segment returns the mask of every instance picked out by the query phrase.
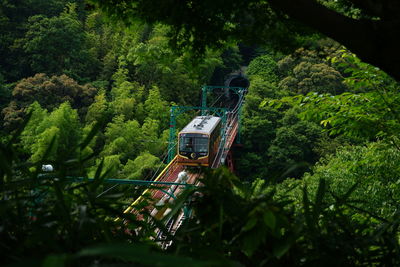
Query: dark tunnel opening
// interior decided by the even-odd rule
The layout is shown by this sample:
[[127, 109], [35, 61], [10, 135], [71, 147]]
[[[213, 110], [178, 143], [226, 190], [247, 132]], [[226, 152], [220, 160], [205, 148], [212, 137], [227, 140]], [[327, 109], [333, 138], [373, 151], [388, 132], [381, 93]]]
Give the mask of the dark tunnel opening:
[[[234, 75], [225, 81], [225, 86], [232, 87], [239, 87], [248, 88], [250, 84], [249, 80], [245, 77], [242, 75]], [[228, 103], [229, 110], [230, 109], [234, 109], [239, 101], [239, 96], [231, 89], [227, 89], [225, 93], [226, 97], [226, 103]]]
[[233, 87], [242, 87], [246, 88], [249, 87], [249, 80], [243, 76], [235, 76], [227, 80], [227, 82], [226, 86]]

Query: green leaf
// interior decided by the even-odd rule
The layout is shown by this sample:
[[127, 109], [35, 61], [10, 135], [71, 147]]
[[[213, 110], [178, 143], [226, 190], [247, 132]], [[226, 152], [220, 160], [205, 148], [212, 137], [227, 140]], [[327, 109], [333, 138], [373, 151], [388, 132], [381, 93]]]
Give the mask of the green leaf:
[[57, 255], [50, 255], [45, 258], [42, 263], [42, 267], [55, 267], [64, 266], [68, 257], [66, 254], [59, 254]]
[[263, 218], [266, 225], [272, 230], [274, 230], [276, 225], [276, 218], [273, 212], [269, 210], [265, 213], [264, 212]]
[[276, 244], [273, 248], [273, 255], [279, 259], [280, 258], [290, 249], [291, 245], [289, 241], [287, 240], [280, 244]]
[[328, 123], [330, 123], [330, 120], [323, 120], [319, 123], [325, 127], [327, 127]]
[[243, 244], [242, 249], [243, 253], [249, 257], [251, 257], [257, 249], [262, 242], [264, 241], [266, 232], [262, 230], [264, 229], [254, 229], [253, 231], [249, 232], [246, 233], [243, 238]]
[[264, 99], [264, 101], [263, 99], [259, 105], [259, 108], [262, 108], [267, 106], [267, 105], [271, 107], [274, 107], [272, 106], [276, 105], [277, 101], [276, 100]]
[[246, 223], [244, 227], [241, 229], [244, 231], [248, 231], [254, 228], [257, 223], [257, 218], [253, 217], [251, 217]]

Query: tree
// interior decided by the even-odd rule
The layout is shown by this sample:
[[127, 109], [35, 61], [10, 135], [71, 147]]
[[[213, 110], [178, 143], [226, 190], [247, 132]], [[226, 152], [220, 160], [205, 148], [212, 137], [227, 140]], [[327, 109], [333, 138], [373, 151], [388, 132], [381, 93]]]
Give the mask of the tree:
[[169, 118], [169, 104], [161, 98], [161, 96], [158, 88], [157, 87], [153, 87], [149, 92], [149, 93], [148, 97], [144, 103], [144, 108], [147, 114], [147, 117], [152, 118], [150, 119], [158, 120], [162, 126], [163, 126], [167, 125]]
[[84, 25], [84, 27], [88, 52], [95, 59], [95, 63], [101, 67], [100, 73], [96, 72], [96, 79], [106, 83], [108, 83], [117, 66], [117, 54], [121, 44], [121, 38], [123, 37], [122, 30], [116, 25], [111, 25], [105, 21], [105, 16], [98, 12], [92, 12], [87, 15]]
[[165, 25], [157, 24], [150, 28], [147, 38], [141, 41], [133, 42], [129, 48], [126, 57], [126, 63], [133, 69], [134, 75], [134, 79], [148, 88], [152, 86], [157, 86], [164, 99], [168, 101], [174, 101], [182, 103], [195, 103], [191, 97], [193, 93], [198, 91], [198, 89], [202, 84], [206, 83], [212, 75], [215, 67], [221, 65], [220, 53], [215, 51], [207, 50], [204, 57], [195, 64], [190, 59], [190, 54], [186, 53], [178, 53], [168, 46], [168, 33], [171, 29]]
[[309, 92], [316, 92], [323, 93], [328, 92], [332, 94], [338, 94], [350, 89], [342, 82], [344, 81], [342, 68], [339, 68], [337, 64], [333, 64], [329, 59], [336, 58], [344, 54], [346, 50], [341, 47], [335, 42], [324, 39], [316, 41], [312, 49], [299, 48], [293, 53], [285, 57], [278, 61], [278, 68], [282, 78], [279, 82], [279, 88], [295, 94], [305, 94]]
[[8, 85], [7, 87], [4, 82], [4, 78], [0, 70], [0, 109], [3, 109], [5, 105], [7, 105], [11, 97], [11, 91]]
[[[31, 107], [33, 114], [33, 119], [28, 124], [21, 136], [23, 147], [31, 153], [31, 159], [33, 162], [37, 162], [43, 159], [52, 161], [74, 157], [77, 151], [71, 150], [72, 148], [76, 147], [81, 139], [82, 135], [79, 119], [77, 111], [71, 108], [70, 104], [67, 102], [60, 105], [61, 106], [48, 115], [46, 111], [41, 108], [36, 102]], [[46, 158], [43, 157], [47, 154]]]
[[88, 77], [94, 78], [96, 72], [98, 72], [100, 66], [95, 57], [89, 53], [87, 40], [82, 23], [78, 20], [74, 5], [70, 4], [66, 10], [57, 17], [48, 18], [42, 15], [33, 16], [29, 18], [29, 26], [24, 38], [17, 42], [23, 44], [21, 49], [26, 53], [29, 64], [33, 73], [46, 73], [50, 75], [60, 75], [64, 73], [78, 80], [87, 80]]
[[[269, 59], [269, 57], [265, 58], [261, 57], [261, 62], [258, 59], [258, 63], [270, 64], [265, 72], [261, 72], [262, 68], [256, 68], [259, 64], [254, 65], [249, 69], [254, 73], [250, 77], [250, 86], [243, 109], [242, 119], [241, 138], [244, 145], [242, 153], [238, 153], [236, 165], [238, 166], [237, 170], [239, 175], [250, 180], [256, 177], [261, 178], [266, 177], [267, 172], [267, 168], [266, 164], [268, 160], [267, 153], [272, 141], [275, 137], [278, 121], [281, 117], [282, 112], [269, 106], [260, 106], [263, 98], [272, 99], [279, 98], [286, 93], [281, 91], [277, 87], [275, 82], [269, 80], [271, 72], [275, 72], [276, 63], [264, 59]], [[272, 76], [277, 77], [274, 73]], [[267, 75], [260, 75], [262, 73]]]
[[[300, 96], [286, 97], [276, 101], [278, 102], [301, 107], [300, 117], [305, 120], [321, 124], [331, 136], [344, 135], [349, 137], [357, 142], [384, 139], [394, 144], [397, 144], [397, 138], [400, 127], [400, 117], [397, 111], [400, 104], [399, 94], [398, 93], [399, 87], [398, 83], [385, 73], [377, 68], [362, 62], [353, 54], [345, 54], [338, 58], [333, 57], [332, 62], [345, 72], [347, 76], [343, 82], [351, 92], [346, 92], [339, 95], [321, 94], [314, 92], [310, 93], [305, 96]], [[265, 100], [263, 104], [267, 103], [272, 101]]]
[[324, 63], [316, 64], [306, 62], [302, 62], [293, 69], [293, 76], [289, 76], [280, 81], [279, 87], [284, 90], [293, 92], [297, 94], [306, 94], [310, 92], [330, 93], [335, 94], [342, 93], [346, 87], [343, 83], [343, 77], [338, 71]]
[[141, 128], [141, 130], [142, 134], [145, 139], [141, 140], [143, 141], [143, 147], [147, 150], [152, 154], [157, 156], [161, 156], [162, 151], [167, 148], [166, 147], [166, 143], [163, 143], [163, 142], [162, 138], [159, 138], [160, 133], [160, 129], [164, 129], [166, 125], [160, 125], [160, 121], [152, 119], [150, 117], [146, 118]]
[[108, 119], [105, 117], [108, 117], [109, 113], [110, 113], [108, 108], [109, 104], [106, 99], [105, 93], [102, 89], [101, 92], [100, 90], [96, 96], [95, 95], [94, 101], [88, 108], [85, 119], [86, 123], [91, 123], [99, 121], [102, 119]]
[[[337, 153], [329, 155], [318, 163], [313, 169], [313, 173], [306, 173], [299, 184], [305, 185], [311, 198], [315, 197], [320, 179], [325, 179], [327, 188], [330, 193], [325, 198], [326, 204], [331, 205], [335, 202], [335, 198], [343, 198], [350, 190], [354, 190], [348, 199], [356, 209], [350, 215], [356, 220], [364, 218], [360, 213], [365, 210], [376, 219], [381, 218], [388, 219], [398, 211], [398, 202], [400, 199], [400, 188], [398, 184], [399, 176], [399, 167], [400, 154], [398, 149], [381, 142], [375, 142], [367, 145], [359, 146], [345, 146], [339, 149]], [[295, 205], [299, 205], [302, 201], [302, 191], [299, 186], [294, 190], [287, 194], [295, 199]], [[279, 186], [279, 191], [284, 191], [291, 187], [292, 181], [288, 181]]]
[[112, 101], [110, 104], [114, 114], [121, 114], [125, 116], [125, 119], [132, 119], [134, 118], [140, 121], [143, 119], [141, 113], [142, 99], [144, 87], [135, 82], [123, 81], [119, 81], [117, 80], [114, 86], [111, 91]]
[[302, 165], [310, 165], [315, 163], [318, 158], [313, 149], [316, 142], [321, 136], [321, 128], [316, 124], [312, 122], [300, 120], [298, 117], [299, 109], [289, 109], [281, 121], [280, 127], [276, 129], [276, 135], [267, 151], [269, 171], [272, 173], [283, 173], [291, 169], [294, 171], [286, 175], [299, 178], [309, 166], [299, 166]]
[[135, 160], [129, 160], [124, 167], [122, 173], [125, 179], [130, 179], [147, 180], [152, 178], [151, 176], [156, 169], [160, 167], [161, 164], [160, 159], [146, 151], [137, 156]]
[[[151, 23], [162, 22], [172, 26], [173, 41], [179, 46], [185, 45], [199, 49], [211, 44], [221, 45], [232, 37], [242, 40], [251, 40], [266, 43], [271, 41], [271, 37], [283, 46], [286, 39], [297, 35], [293, 34], [294, 25], [293, 20], [298, 21], [315, 29], [344, 45], [363, 60], [379, 67], [397, 79], [400, 80], [400, 54], [397, 49], [399, 45], [398, 39], [400, 20], [398, 16], [400, 5], [397, 0], [371, 1], [347, 0], [333, 1], [299, 0], [295, 2], [291, 0], [276, 0], [262, 1], [258, 0], [246, 1], [231, 1], [228, 6], [225, 1], [170, 1], [166, 2], [162, 0], [154, 1], [150, 4], [146, 1], [120, 1], [117, 6], [112, 0], [104, 1], [92, 0], [101, 8], [113, 17], [126, 22], [133, 21], [138, 18]], [[289, 16], [292, 20], [288, 20], [286, 16]]]
[[14, 128], [16, 122], [21, 122], [24, 113], [27, 107], [35, 101], [45, 108], [51, 111], [56, 108], [62, 103], [68, 101], [74, 109], [78, 109], [81, 116], [85, 114], [88, 106], [92, 103], [97, 90], [97, 89], [88, 84], [81, 86], [73, 79], [65, 75], [49, 77], [43, 73], [39, 73], [32, 77], [26, 78], [17, 83], [12, 92], [13, 97], [7, 108], [3, 109], [2, 113], [4, 114], [4, 125], [12, 130]]
[[263, 55], [258, 57], [251, 61], [246, 72], [246, 74], [250, 76], [255, 75], [261, 76], [263, 79], [272, 82], [276, 82], [278, 79], [278, 67], [276, 62], [271, 56], [267, 55]]
[[28, 76], [32, 75], [26, 63], [26, 55], [19, 49], [15, 45], [19, 38], [23, 38], [27, 30], [28, 22], [29, 17], [40, 14], [46, 17], [56, 16], [61, 13], [67, 3], [75, 2], [76, 1], [62, 0], [54, 0], [50, 1], [34, 0], [19, 1], [7, 0], [2, 0], [0, 3], [0, 30], [1, 34], [0, 39], [0, 69], [4, 70], [3, 74], [7, 82], [14, 82]]
[[119, 159], [125, 164], [128, 159], [132, 159], [136, 157], [142, 151], [143, 145], [143, 137], [141, 132], [140, 125], [136, 120], [131, 120], [125, 121], [123, 114], [118, 116], [114, 117], [112, 122], [108, 124], [105, 131], [106, 141], [102, 154], [106, 156], [113, 155], [118, 155]]
[[[89, 168], [88, 172], [88, 176], [92, 178], [96, 176], [96, 172], [100, 167], [101, 165], [101, 171], [100, 176], [106, 176], [106, 178], [120, 178], [120, 171], [120, 170], [123, 166], [120, 161], [120, 156], [118, 155], [109, 155], [104, 157], [96, 159], [96, 164], [90, 168]], [[121, 177], [122, 178], [127, 178], [125, 177]]]

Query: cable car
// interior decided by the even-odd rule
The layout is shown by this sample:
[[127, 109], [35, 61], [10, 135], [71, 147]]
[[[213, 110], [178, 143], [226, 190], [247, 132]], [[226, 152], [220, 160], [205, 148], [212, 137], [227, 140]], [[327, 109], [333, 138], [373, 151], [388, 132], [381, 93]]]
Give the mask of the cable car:
[[194, 166], [211, 166], [215, 157], [218, 152], [218, 149], [221, 138], [220, 131], [221, 133], [221, 119], [218, 117], [208, 115], [210, 116], [197, 116], [186, 126], [178, 133], [178, 155], [177, 160], [179, 165]]

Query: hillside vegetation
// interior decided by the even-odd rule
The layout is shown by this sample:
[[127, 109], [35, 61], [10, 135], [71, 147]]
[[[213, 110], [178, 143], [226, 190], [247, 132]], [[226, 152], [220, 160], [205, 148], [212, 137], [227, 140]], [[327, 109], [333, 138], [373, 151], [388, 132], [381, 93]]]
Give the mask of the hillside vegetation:
[[[176, 39], [176, 25], [163, 24], [153, 18], [124, 21], [115, 10], [96, 7], [81, 0], [5, 1], [0, 2], [0, 142], [0, 229], [1, 263], [7, 265], [19, 264], [50, 266], [123, 265], [176, 266], [271, 266], [346, 266], [400, 265], [399, 229], [400, 169], [400, 102], [398, 82], [377, 67], [365, 63], [344, 46], [302, 25], [287, 23], [278, 36], [271, 33], [272, 42], [245, 43], [230, 39], [198, 49]], [[172, 206], [171, 216], [189, 204], [193, 213], [174, 236], [166, 236], [174, 243], [166, 250], [161, 250], [154, 230], [164, 228], [166, 220], [155, 220], [143, 209], [139, 217], [121, 212], [144, 191], [143, 187], [106, 184], [106, 178], [152, 180], [166, 165], [171, 105], [199, 106], [202, 85], [222, 85], [228, 74], [243, 69], [250, 82], [241, 117], [241, 144], [233, 148], [235, 175], [224, 169], [204, 170], [203, 187], [185, 191]], [[179, 115], [177, 129], [183, 128], [195, 115], [195, 111]], [[357, 8], [342, 10], [339, 5], [327, 0], [325, 5], [357, 18]], [[293, 26], [298, 31], [284, 42], [279, 36]], [[46, 164], [54, 165], [54, 173], [44, 173], [41, 167]], [[81, 177], [83, 182], [72, 181], [71, 177]]]

